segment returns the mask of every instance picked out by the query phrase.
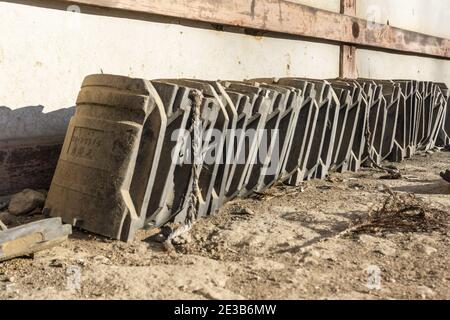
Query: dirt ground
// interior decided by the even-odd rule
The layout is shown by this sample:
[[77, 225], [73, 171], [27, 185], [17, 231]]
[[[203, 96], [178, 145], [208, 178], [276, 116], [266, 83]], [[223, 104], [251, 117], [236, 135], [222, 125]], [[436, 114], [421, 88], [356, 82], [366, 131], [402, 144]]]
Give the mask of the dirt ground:
[[402, 180], [384, 180], [379, 178], [385, 174], [372, 169], [365, 169], [357, 173], [332, 174], [328, 180], [306, 182], [299, 188], [276, 186], [257, 198], [234, 201], [228, 204], [214, 217], [200, 221], [171, 248], [160, 243], [159, 230], [142, 230], [134, 242], [128, 244], [102, 238], [76, 230], [67, 242], [59, 246], [28, 257], [0, 263], [0, 299], [450, 299], [450, 232], [448, 226], [425, 228], [397, 228], [387, 226], [364, 228], [358, 226], [369, 221], [369, 213], [380, 209], [389, 195], [389, 189], [399, 195], [413, 193], [426, 204], [421, 216], [427, 217], [437, 208], [444, 223], [449, 222], [450, 202], [450, 185], [439, 178], [439, 172], [450, 167], [450, 152], [434, 153], [423, 153], [398, 165], [403, 175]]

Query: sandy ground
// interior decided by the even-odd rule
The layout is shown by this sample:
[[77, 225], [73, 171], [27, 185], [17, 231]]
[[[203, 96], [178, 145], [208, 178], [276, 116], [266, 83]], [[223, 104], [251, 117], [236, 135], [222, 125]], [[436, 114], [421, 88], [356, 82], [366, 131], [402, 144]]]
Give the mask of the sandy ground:
[[158, 230], [142, 230], [134, 242], [129, 244], [113, 241], [77, 231], [64, 244], [28, 257], [0, 263], [0, 299], [259, 299], [450, 299], [450, 233], [448, 227], [431, 230], [403, 230], [376, 228], [370, 232], [352, 232], [367, 219], [369, 213], [381, 208], [388, 195], [387, 187], [400, 194], [413, 193], [425, 202], [427, 212], [436, 207], [443, 211], [447, 223], [450, 206], [450, 185], [439, 179], [439, 172], [450, 167], [450, 153], [419, 154], [398, 166], [404, 175], [402, 180], [382, 180], [383, 173], [367, 168], [357, 173], [333, 174], [328, 180], [306, 182], [299, 188], [276, 186], [258, 199], [237, 200], [227, 204], [217, 216], [199, 221], [190, 233], [177, 240], [177, 245], [168, 248], [159, 242]]

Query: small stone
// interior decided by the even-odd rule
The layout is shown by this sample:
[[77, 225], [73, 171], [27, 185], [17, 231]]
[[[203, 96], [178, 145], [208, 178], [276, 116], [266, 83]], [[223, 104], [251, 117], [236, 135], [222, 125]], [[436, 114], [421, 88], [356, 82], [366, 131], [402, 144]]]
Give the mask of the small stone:
[[9, 292], [11, 293], [14, 289], [16, 287], [15, 284], [11, 283], [7, 283], [5, 286], [5, 291]]
[[14, 283], [16, 279], [15, 278], [14, 276], [10, 276], [6, 278], [5, 281], [5, 282]]
[[379, 253], [385, 256], [395, 256], [396, 254], [396, 250], [393, 248], [388, 246], [380, 245], [373, 251]]
[[421, 296], [421, 298], [426, 299], [426, 298], [435, 296], [436, 294], [431, 288], [424, 286], [419, 286], [416, 291], [419, 296]]
[[175, 245], [182, 245], [187, 244], [192, 242], [192, 238], [190, 234], [189, 233], [185, 233], [180, 236], [179, 236], [174, 239], [172, 239], [172, 243]]
[[236, 208], [231, 213], [231, 214], [236, 215], [254, 215], [255, 213], [251, 209], [244, 207], [240, 207], [240, 206]]
[[356, 191], [361, 190], [365, 188], [363, 185], [357, 183], [353, 183], [349, 185], [349, 188], [356, 190]]
[[99, 255], [100, 256], [96, 256], [92, 259], [96, 262], [100, 264], [110, 265], [111, 263], [110, 259], [107, 258], [107, 257]]
[[322, 258], [330, 262], [336, 262], [337, 260], [337, 259], [334, 255], [330, 254], [331, 255], [324, 255]]
[[8, 207], [8, 202], [6, 201], [0, 201], [0, 210], [2, 210]]
[[64, 265], [62, 261], [58, 259], [53, 259], [50, 264], [51, 267], [60, 268], [62, 268]]
[[305, 265], [313, 266], [317, 266], [319, 264], [317, 260], [315, 258], [311, 257], [306, 257], [303, 261]]
[[172, 243], [175, 245], [182, 245], [186, 244], [186, 240], [180, 237], [178, 237], [174, 239], [173, 238]]
[[0, 212], [0, 221], [2, 221], [7, 226], [17, 221], [17, 218], [13, 215], [6, 211], [2, 212]]
[[329, 190], [333, 188], [333, 186], [325, 185], [320, 185], [322, 186], [317, 186], [316, 189], [323, 190]]
[[45, 195], [37, 191], [35, 191], [30, 189], [26, 189], [21, 192], [16, 194], [12, 197], [10, 202], [8, 208], [9, 213], [15, 215], [23, 215], [29, 213], [38, 208], [42, 208], [44, 205], [46, 199]]
[[77, 259], [76, 262], [78, 264], [82, 266], [85, 266], [86, 264], [85, 260], [81, 259]]
[[331, 289], [334, 293], [339, 293], [340, 289], [340, 287], [338, 286], [332, 286]]
[[244, 214], [251, 215], [255, 215], [255, 212], [252, 210], [248, 208], [244, 208], [243, 211]]
[[166, 236], [163, 235], [165, 234], [159, 233], [157, 234], [152, 237], [151, 238], [152, 241], [159, 243], [164, 243], [166, 240]]
[[311, 250], [307, 252], [307, 256], [318, 258], [322, 257], [321, 256], [320, 252], [316, 250]]
[[425, 254], [429, 256], [437, 252], [438, 250], [430, 246], [422, 244], [419, 244], [417, 247], [418, 251]]
[[371, 245], [378, 240], [374, 237], [364, 234], [363, 234], [358, 237], [358, 241], [362, 244], [367, 245]]

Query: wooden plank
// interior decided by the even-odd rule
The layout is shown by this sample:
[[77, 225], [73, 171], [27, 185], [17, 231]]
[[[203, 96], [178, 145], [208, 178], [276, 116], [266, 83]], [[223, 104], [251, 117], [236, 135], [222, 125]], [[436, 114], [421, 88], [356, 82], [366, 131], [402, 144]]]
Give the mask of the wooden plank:
[[281, 0], [141, 0], [78, 0], [74, 1], [66, 0], [57, 0], [62, 2], [73, 3], [159, 15], [206, 22], [211, 23], [235, 26], [307, 37], [341, 43], [367, 47], [371, 47], [428, 56], [450, 59], [450, 40], [401, 29], [386, 25], [369, 22], [365, 20], [350, 16], [318, 9], [295, 3]]
[[356, 1], [358, 0], [341, 0], [340, 6], [340, 10], [341, 14], [345, 14], [351, 16], [356, 16]]
[[71, 226], [62, 224], [61, 218], [53, 218], [49, 219], [41, 220], [17, 227], [0, 231], [0, 262], [44, 250], [61, 243], [66, 240], [72, 231]]
[[[344, 44], [345, 45], [341, 45], [340, 52], [340, 77], [348, 79], [355, 79], [358, 77], [356, 65], [356, 47]], [[352, 16], [356, 16], [356, 0], [341, 0], [341, 14], [344, 14]]]
[[356, 47], [354, 46], [345, 45], [341, 45], [340, 52], [340, 78], [350, 79], [354, 79], [358, 78], [357, 70], [356, 65]]

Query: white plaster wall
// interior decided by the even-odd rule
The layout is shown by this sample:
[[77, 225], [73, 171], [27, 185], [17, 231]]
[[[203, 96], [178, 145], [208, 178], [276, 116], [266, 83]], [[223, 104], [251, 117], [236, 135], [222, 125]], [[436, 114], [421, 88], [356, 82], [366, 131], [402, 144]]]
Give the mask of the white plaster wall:
[[[390, 25], [414, 31], [441, 37], [450, 38], [450, 0], [357, 0], [357, 15], [362, 18], [381, 23], [385, 23], [389, 22]], [[396, 54], [367, 50], [357, 50], [357, 66], [360, 77], [388, 79], [386, 78], [403, 78], [444, 82], [450, 87], [450, 61], [444, 60]]]
[[386, 24], [389, 20], [389, 24], [393, 26], [427, 34], [448, 38], [450, 38], [450, 0], [357, 0], [357, 16], [368, 20]]
[[403, 55], [381, 52], [365, 50], [357, 50], [357, 65], [359, 76], [364, 78], [387, 79], [413, 79], [440, 82], [445, 82], [450, 88], [450, 61], [428, 58]]
[[[101, 15], [79, 14], [48, 8], [0, 2], [0, 89], [0, 106], [6, 106], [12, 109], [41, 104], [46, 112], [73, 105], [82, 80], [88, 74], [101, 72], [148, 78], [173, 77], [190, 77], [208, 79], [242, 79], [252, 77], [279, 76], [305, 76], [317, 78], [337, 77], [338, 73], [339, 46], [267, 37], [260, 37], [188, 27], [179, 25]], [[328, 6], [335, 1], [321, 1]]]

